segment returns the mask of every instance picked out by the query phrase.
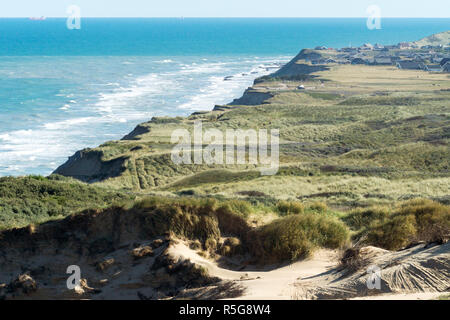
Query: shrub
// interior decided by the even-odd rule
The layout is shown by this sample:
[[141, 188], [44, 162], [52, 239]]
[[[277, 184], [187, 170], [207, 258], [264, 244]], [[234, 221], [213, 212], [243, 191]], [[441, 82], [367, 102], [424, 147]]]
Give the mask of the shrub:
[[355, 209], [343, 218], [343, 220], [351, 229], [356, 231], [369, 226], [375, 223], [379, 223], [385, 221], [389, 216], [390, 211], [388, 207], [374, 206], [367, 208], [361, 208]]
[[205, 242], [205, 249], [212, 252], [216, 250], [217, 246], [217, 240], [213, 237], [209, 237]]
[[239, 254], [243, 252], [242, 247], [241, 240], [235, 237], [230, 237], [225, 240], [221, 248], [221, 254], [225, 256], [231, 256], [237, 254]]
[[194, 250], [200, 250], [202, 247], [202, 245], [200, 241], [199, 240], [195, 240], [190, 244], [190, 248]]
[[257, 257], [260, 262], [266, 263], [279, 262], [287, 260], [295, 260], [309, 256], [316, 247], [334, 248], [338, 248], [344, 245], [348, 240], [349, 231], [343, 223], [331, 217], [321, 215], [312, 213], [307, 213], [302, 215], [293, 215], [278, 219], [269, 224], [252, 231], [248, 240], [250, 249]]
[[400, 216], [414, 216], [417, 229], [414, 240], [431, 242], [444, 240], [444, 238], [449, 236], [450, 232], [450, 206], [446, 206], [428, 199], [416, 199], [403, 203], [398, 210], [396, 214]]
[[277, 207], [276, 208], [280, 215], [284, 216], [287, 215], [296, 214], [300, 214], [304, 212], [304, 207], [302, 203], [297, 201], [281, 201], [277, 203]]
[[215, 211], [219, 224], [220, 231], [224, 234], [229, 235], [234, 235], [240, 238], [246, 237], [247, 233], [250, 231], [250, 227], [245, 219], [240, 215], [234, 213], [229, 205], [224, 205], [226, 206], [221, 206]]
[[327, 205], [325, 203], [318, 201], [312, 203], [307, 207], [310, 209], [314, 211], [321, 212], [326, 212], [328, 209]]
[[242, 216], [246, 218], [250, 215], [252, 211], [252, 207], [249, 202], [241, 200], [229, 200], [220, 206], [223, 208], [227, 208], [225, 209], [229, 211]]
[[390, 216], [384, 219], [379, 219], [377, 223], [372, 223], [367, 229], [367, 237], [365, 243], [381, 247], [390, 250], [397, 250], [419, 241], [432, 242], [443, 242], [447, 240], [450, 234], [450, 207], [427, 199], [415, 199], [400, 204]]
[[376, 226], [371, 228], [368, 233], [366, 243], [379, 247], [381, 247], [390, 250], [397, 250], [402, 248], [411, 242], [416, 232], [414, 217], [410, 216], [396, 216], [387, 222]]
[[231, 256], [232, 254], [231, 247], [227, 245], [223, 245], [220, 250], [220, 254], [224, 256]]

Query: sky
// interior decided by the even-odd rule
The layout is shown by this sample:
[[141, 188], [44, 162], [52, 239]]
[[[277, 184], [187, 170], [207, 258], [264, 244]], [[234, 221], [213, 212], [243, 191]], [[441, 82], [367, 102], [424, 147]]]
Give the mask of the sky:
[[369, 15], [366, 11], [370, 5], [377, 5], [381, 10], [381, 17], [429, 17], [450, 18], [450, 0], [444, 0], [311, 0], [178, 0], [0, 0], [0, 17], [36, 17], [40, 16], [53, 17], [67, 17], [67, 8], [71, 5], [76, 5], [80, 7], [82, 17], [365, 17]]

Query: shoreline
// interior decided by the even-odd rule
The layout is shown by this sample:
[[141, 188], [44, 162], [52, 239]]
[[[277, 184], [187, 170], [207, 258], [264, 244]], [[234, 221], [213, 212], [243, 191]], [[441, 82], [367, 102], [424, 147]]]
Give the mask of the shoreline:
[[[105, 98], [99, 95], [97, 102], [94, 93], [89, 97], [92, 101], [84, 102], [86, 97], [71, 97], [64, 100], [58, 98], [65, 107], [60, 108], [61, 115], [49, 116], [48, 120], [37, 119], [32, 121], [33, 127], [16, 128], [0, 133], [0, 140], [3, 144], [4, 149], [0, 153], [3, 157], [0, 167], [1, 176], [49, 175], [65, 162], [69, 156], [78, 150], [88, 147], [94, 148], [109, 141], [119, 139], [128, 134], [137, 126], [148, 121], [154, 116], [188, 116], [192, 113], [189, 109], [206, 110], [199, 105], [203, 104], [208, 106], [208, 111], [214, 107], [218, 99], [224, 103], [231, 101], [229, 94], [235, 92], [239, 96], [256, 78], [268, 73], [265, 68], [272, 67], [273, 63], [285, 60], [284, 56], [255, 58], [250, 56], [236, 62], [229, 58], [219, 57], [215, 60], [206, 60], [198, 58], [171, 62], [172, 66], [166, 68], [162, 64], [158, 67], [168, 72], [172, 69], [176, 69], [174, 75], [161, 77], [167, 82], [170, 80], [173, 92], [168, 97], [165, 103], [160, 106], [157, 100], [164, 92], [145, 93], [150, 90], [155, 91], [151, 82], [136, 85], [143, 86], [143, 98], [139, 98], [137, 106], [132, 99], [128, 102], [122, 99], [115, 103], [120, 106], [114, 108], [113, 113], [96, 113], [94, 108], [99, 108], [106, 104], [117, 95], [129, 95], [138, 89], [132, 81], [128, 84], [122, 85], [116, 89], [107, 87], [98, 89], [105, 93]], [[187, 91], [183, 97], [183, 92], [177, 92], [182, 77], [187, 77], [183, 74], [193, 68], [205, 68], [212, 63], [223, 65], [223, 70], [193, 75], [199, 85], [182, 85], [181, 90]], [[149, 116], [139, 116], [141, 120], [121, 122], [123, 112], [127, 118], [134, 116], [128, 110], [137, 114], [144, 110]], [[189, 61], [198, 65], [186, 64], [187, 71], [181, 68], [185, 61]], [[127, 61], [130, 57], [118, 58], [118, 61]], [[150, 100], [148, 108], [144, 102], [144, 98]], [[79, 135], [75, 134], [77, 130], [85, 130]], [[33, 141], [33, 147], [28, 147], [29, 141]], [[245, 69], [237, 68], [240, 64], [244, 65]], [[95, 127], [100, 134], [96, 138]], [[76, 110], [81, 110], [79, 114], [73, 114]], [[233, 79], [223, 80], [230, 75]], [[121, 126], [126, 126], [125, 130], [120, 130]], [[48, 146], [50, 140], [56, 142]], [[129, 93], [127, 85], [133, 92]], [[251, 72], [258, 72], [254, 76]], [[90, 103], [95, 106], [89, 108]], [[120, 105], [126, 102], [124, 107]], [[175, 101], [180, 99], [179, 104]], [[21, 152], [20, 156], [15, 154]]]

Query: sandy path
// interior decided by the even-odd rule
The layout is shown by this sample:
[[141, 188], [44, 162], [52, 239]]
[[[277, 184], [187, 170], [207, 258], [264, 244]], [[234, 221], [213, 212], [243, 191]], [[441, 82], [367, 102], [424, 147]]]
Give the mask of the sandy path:
[[245, 288], [244, 294], [236, 299], [240, 300], [253, 299], [257, 300], [298, 299], [308, 299], [312, 298], [325, 299], [339, 299], [361, 296], [353, 299], [380, 300], [424, 300], [435, 299], [443, 295], [448, 287], [448, 259], [450, 255], [448, 245], [426, 247], [420, 245], [397, 252], [392, 252], [372, 247], [366, 247], [364, 251], [366, 257], [370, 257], [373, 264], [378, 265], [382, 268], [382, 278], [388, 290], [396, 293], [379, 292], [380, 294], [367, 296], [366, 277], [365, 268], [345, 278], [341, 278], [338, 273], [330, 274], [326, 272], [335, 268], [338, 260], [336, 251], [322, 249], [317, 251], [312, 258], [277, 268], [254, 271], [245, 270], [241, 271], [232, 271], [219, 267], [216, 262], [203, 258], [181, 241], [169, 248], [169, 254], [178, 259], [187, 259], [208, 269], [210, 275], [226, 280], [236, 281]]
[[169, 253], [174, 257], [178, 257], [181, 259], [188, 259], [192, 262], [207, 268], [211, 276], [215, 276], [225, 280], [229, 280], [240, 281], [242, 285], [246, 288], [244, 295], [236, 299], [243, 300], [250, 299], [263, 300], [292, 299], [294, 292], [293, 284], [300, 278], [317, 275], [326, 271], [336, 265], [336, 252], [331, 250], [318, 250], [311, 259], [298, 262], [274, 270], [262, 271], [232, 271], [218, 267], [215, 263], [200, 256], [181, 241], [169, 248]]

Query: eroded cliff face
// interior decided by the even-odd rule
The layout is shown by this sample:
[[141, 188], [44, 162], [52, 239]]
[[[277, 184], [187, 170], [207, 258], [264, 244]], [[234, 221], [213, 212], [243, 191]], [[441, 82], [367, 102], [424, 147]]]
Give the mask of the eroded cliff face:
[[138, 136], [144, 134], [149, 133], [150, 131], [149, 127], [142, 125], [138, 125], [133, 131], [123, 137], [122, 140], [138, 140]]
[[238, 99], [233, 100], [229, 105], [260, 105], [264, 103], [269, 99], [274, 97], [274, 94], [269, 92], [262, 92], [258, 90], [255, 90], [251, 88], [248, 88], [244, 93], [242, 97]]
[[103, 160], [103, 153], [100, 151], [85, 149], [75, 153], [73, 156], [69, 157], [68, 161], [59, 167], [54, 172], [54, 174], [60, 174], [60, 175], [72, 177], [81, 181], [92, 183], [103, 180], [107, 178], [119, 176], [125, 169], [127, 157], [121, 157], [107, 161]]
[[320, 51], [308, 49], [304, 49], [289, 62], [277, 71], [268, 76], [274, 78], [295, 79], [296, 77], [301, 79], [302, 78], [307, 79], [314, 78], [310, 74], [315, 72], [328, 70], [329, 67], [322, 65], [310, 65], [304, 62], [309, 62], [313, 60], [318, 60], [324, 57]]

